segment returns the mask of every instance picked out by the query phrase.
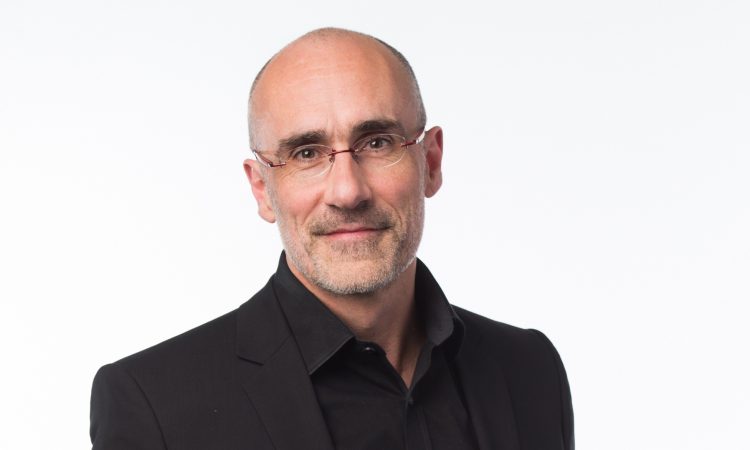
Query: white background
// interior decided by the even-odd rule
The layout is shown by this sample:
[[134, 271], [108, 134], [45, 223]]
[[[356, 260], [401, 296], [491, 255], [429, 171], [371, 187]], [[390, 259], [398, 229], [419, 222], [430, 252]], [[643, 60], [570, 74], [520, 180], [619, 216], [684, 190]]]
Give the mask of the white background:
[[750, 15], [747, 1], [632, 1], [394, 2], [70, 1], [4, 1], [0, 7], [0, 388], [0, 449], [71, 449], [88, 447], [88, 405], [91, 380], [97, 368], [234, 309], [262, 286], [275, 267], [280, 247], [275, 227], [259, 220], [240, 164], [248, 154], [245, 119], [247, 90], [257, 70], [281, 46], [309, 29], [332, 24], [374, 34], [399, 48], [411, 61], [420, 80], [431, 124], [445, 129], [444, 187], [428, 204], [426, 232], [420, 253], [454, 303], [507, 323], [542, 329], [554, 341], [566, 364], [573, 392], [578, 449], [750, 449], [750, 362], [747, 303], [750, 298], [750, 138]]

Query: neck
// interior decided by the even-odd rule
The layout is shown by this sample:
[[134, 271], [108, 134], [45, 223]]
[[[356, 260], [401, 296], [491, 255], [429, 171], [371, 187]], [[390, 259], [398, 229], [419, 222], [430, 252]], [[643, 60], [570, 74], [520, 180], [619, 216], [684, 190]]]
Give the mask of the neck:
[[416, 259], [408, 267], [397, 279], [387, 286], [373, 293], [353, 295], [337, 295], [313, 285], [298, 272], [293, 264], [289, 263], [289, 267], [298, 279], [335, 315], [346, 325], [359, 340], [377, 343], [385, 351], [388, 361], [401, 376], [408, 387], [411, 383], [418, 356], [425, 339], [424, 334], [417, 317], [414, 296], [416, 269]]

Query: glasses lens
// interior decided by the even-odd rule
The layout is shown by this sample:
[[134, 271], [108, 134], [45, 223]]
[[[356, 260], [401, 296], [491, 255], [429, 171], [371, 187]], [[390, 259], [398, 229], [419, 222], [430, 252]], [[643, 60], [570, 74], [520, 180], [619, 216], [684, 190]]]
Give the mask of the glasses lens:
[[357, 142], [355, 146], [356, 154], [359, 159], [361, 164], [369, 168], [384, 168], [393, 165], [401, 160], [405, 152], [405, 138], [398, 135], [390, 134], [378, 134], [369, 136], [362, 140]]
[[311, 144], [298, 147], [291, 151], [285, 158], [286, 163], [292, 175], [299, 178], [306, 178], [318, 175], [326, 171], [330, 164], [330, 148], [326, 146], [317, 144]]
[[332, 154], [333, 150], [328, 146], [317, 144], [311, 144], [298, 147], [288, 153], [281, 158], [285, 163], [285, 168], [287, 175], [297, 179], [304, 179], [313, 178], [325, 174], [337, 158], [347, 157], [342, 153], [349, 153], [356, 161], [363, 170], [375, 170], [385, 168], [396, 164], [403, 158], [406, 149], [405, 138], [394, 134], [375, 134], [366, 137], [356, 142], [352, 147], [353, 151], [339, 151]]

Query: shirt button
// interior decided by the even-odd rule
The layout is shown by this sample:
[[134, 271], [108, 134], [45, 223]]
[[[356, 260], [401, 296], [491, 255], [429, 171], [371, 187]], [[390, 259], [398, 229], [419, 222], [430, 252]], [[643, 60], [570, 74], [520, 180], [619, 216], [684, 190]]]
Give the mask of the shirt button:
[[413, 397], [409, 397], [407, 401], [407, 402], [409, 406], [413, 406], [414, 404], [414, 399]]
[[367, 345], [365, 347], [364, 345], [363, 351], [367, 352], [368, 353], [373, 353], [375, 352], [375, 348], [373, 346]]

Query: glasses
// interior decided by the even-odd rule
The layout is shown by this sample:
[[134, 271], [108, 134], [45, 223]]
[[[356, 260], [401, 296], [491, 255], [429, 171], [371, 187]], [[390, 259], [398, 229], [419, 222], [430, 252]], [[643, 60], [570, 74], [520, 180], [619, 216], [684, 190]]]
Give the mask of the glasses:
[[343, 153], [351, 153], [352, 157], [364, 171], [370, 171], [388, 168], [398, 163], [403, 159], [407, 148], [421, 142], [423, 131], [416, 138], [409, 141], [404, 137], [396, 134], [383, 133], [369, 135], [358, 140], [348, 149], [337, 150], [329, 146], [320, 144], [306, 144], [284, 152], [274, 160], [260, 152], [252, 150], [257, 160], [262, 164], [270, 168], [286, 167], [287, 175], [297, 179], [306, 179], [322, 175], [327, 172], [334, 162], [336, 155]]

